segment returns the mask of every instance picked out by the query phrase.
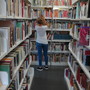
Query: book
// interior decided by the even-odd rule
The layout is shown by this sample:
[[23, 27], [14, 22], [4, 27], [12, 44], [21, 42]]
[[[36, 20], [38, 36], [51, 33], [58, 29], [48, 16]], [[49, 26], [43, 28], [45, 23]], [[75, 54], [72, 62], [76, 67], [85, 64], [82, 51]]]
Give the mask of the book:
[[8, 75], [7, 72], [1, 71], [0, 72], [0, 80], [3, 86], [4, 85], [9, 85]]
[[57, 18], [59, 17], [59, 10], [54, 10], [53, 13], [54, 13], [54, 17]]
[[15, 42], [14, 43], [15, 39], [14, 41], [14, 34], [15, 36], [14, 31], [14, 23], [12, 21], [6, 20], [8, 21], [0, 21], [0, 27], [4, 27], [8, 28], [6, 27], [10, 28], [10, 33], [9, 31], [10, 37], [7, 38], [10, 38], [10, 42], [7, 43], [10, 43], [10, 47], [12, 47], [13, 46]]
[[15, 0], [14, 2], [15, 6], [15, 15], [13, 16], [18, 17], [19, 15], [19, 0]]
[[89, 41], [88, 37], [89, 33], [89, 28], [87, 27], [81, 27], [80, 30], [80, 36], [79, 41], [80, 45], [84, 46], [85, 45], [89, 45]]
[[[6, 72], [8, 77], [7, 76], [8, 79], [8, 83], [6, 78], [7, 85], [8, 84], [9, 86], [10, 82], [11, 76], [10, 78], [11, 74], [10, 76], [11, 73], [10, 70], [11, 72], [10, 68], [10, 64], [6, 63], [8, 64], [0, 64], [0, 71]], [[2, 81], [4, 79], [5, 80], [3, 76]]]
[[1, 5], [0, 10], [0, 16], [3, 17], [7, 17], [5, 16], [12, 17], [29, 17], [30, 19], [31, 15], [31, 12], [30, 14], [31, 10], [30, 3], [26, 4], [28, 3], [23, 0], [2, 0], [4, 1], [0, 1], [0, 7]]
[[0, 32], [1, 44], [1, 49], [0, 47], [1, 51], [0, 49], [1, 53], [3, 53], [8, 52], [8, 51], [10, 48], [10, 28], [8, 27], [2, 27], [1, 29], [0, 27]]
[[76, 14], [76, 19], [80, 18], [80, 2], [77, 3]]
[[11, 0], [7, 0], [6, 3], [7, 1], [7, 6], [6, 4], [7, 8], [7, 16], [12, 16], [11, 11]]
[[17, 41], [19, 41], [23, 39], [23, 35], [22, 26], [22, 22], [17, 22], [16, 25], [16, 35]]
[[6, 17], [7, 16], [6, 7], [6, 0], [0, 0], [0, 16], [2, 17]]
[[87, 2], [82, 2], [80, 3], [81, 7], [80, 16], [80, 18], [87, 18], [89, 12], [88, 11], [88, 4], [87, 0], [85, 1]]
[[89, 61], [90, 57], [90, 50], [84, 49], [83, 52], [83, 64], [86, 66], [90, 66], [90, 59]]

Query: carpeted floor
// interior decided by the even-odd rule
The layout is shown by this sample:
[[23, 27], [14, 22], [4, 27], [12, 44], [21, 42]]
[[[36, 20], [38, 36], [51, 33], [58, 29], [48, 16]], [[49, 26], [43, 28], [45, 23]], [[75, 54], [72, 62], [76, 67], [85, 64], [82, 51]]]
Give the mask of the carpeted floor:
[[68, 90], [64, 77], [64, 69], [67, 67], [61, 67], [63, 66], [57, 67], [59, 66], [50, 66], [48, 70], [46, 70], [48, 71], [44, 70], [41, 72], [36, 70], [36, 67], [38, 66], [33, 66], [35, 70], [34, 78], [32, 84], [31, 89], [29, 90]]

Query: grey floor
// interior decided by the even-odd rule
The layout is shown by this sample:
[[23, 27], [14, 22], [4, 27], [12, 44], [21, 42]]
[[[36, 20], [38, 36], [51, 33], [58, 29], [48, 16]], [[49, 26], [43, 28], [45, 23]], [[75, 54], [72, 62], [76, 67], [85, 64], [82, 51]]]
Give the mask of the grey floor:
[[61, 67], [51, 66], [49, 67], [48, 71], [44, 70], [41, 72], [37, 71], [36, 68], [38, 66], [33, 66], [35, 70], [35, 73], [31, 88], [30, 90], [68, 90], [67, 87], [66, 83], [64, 79], [64, 69], [67, 67], [65, 67], [59, 66]]

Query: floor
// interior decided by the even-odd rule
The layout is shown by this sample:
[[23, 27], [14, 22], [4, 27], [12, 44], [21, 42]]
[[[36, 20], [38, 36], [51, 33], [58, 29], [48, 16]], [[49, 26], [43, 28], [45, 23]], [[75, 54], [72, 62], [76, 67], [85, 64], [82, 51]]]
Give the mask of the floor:
[[64, 79], [64, 69], [67, 67], [65, 67], [59, 66], [61, 67], [54, 66], [50, 66], [48, 70], [46, 70], [48, 71], [44, 70], [41, 72], [36, 70], [36, 67], [38, 66], [33, 66], [35, 70], [34, 78], [32, 84], [32, 85], [30, 90], [68, 90], [67, 87], [66, 83]]

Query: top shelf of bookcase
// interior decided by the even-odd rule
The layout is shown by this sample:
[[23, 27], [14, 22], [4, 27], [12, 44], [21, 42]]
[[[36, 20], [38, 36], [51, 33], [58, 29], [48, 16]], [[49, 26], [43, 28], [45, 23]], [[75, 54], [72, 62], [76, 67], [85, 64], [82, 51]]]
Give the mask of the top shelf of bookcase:
[[71, 6], [53, 6], [53, 9], [67, 9], [71, 8]]
[[0, 20], [32, 20], [32, 18], [20, 17], [4, 17], [0, 16]]
[[72, 7], [70, 6], [30, 6], [34, 9], [41, 8], [47, 8], [60, 9], [68, 9]]
[[40, 8], [54, 8], [51, 6], [30, 6], [34, 9], [35, 7], [35, 9]]

